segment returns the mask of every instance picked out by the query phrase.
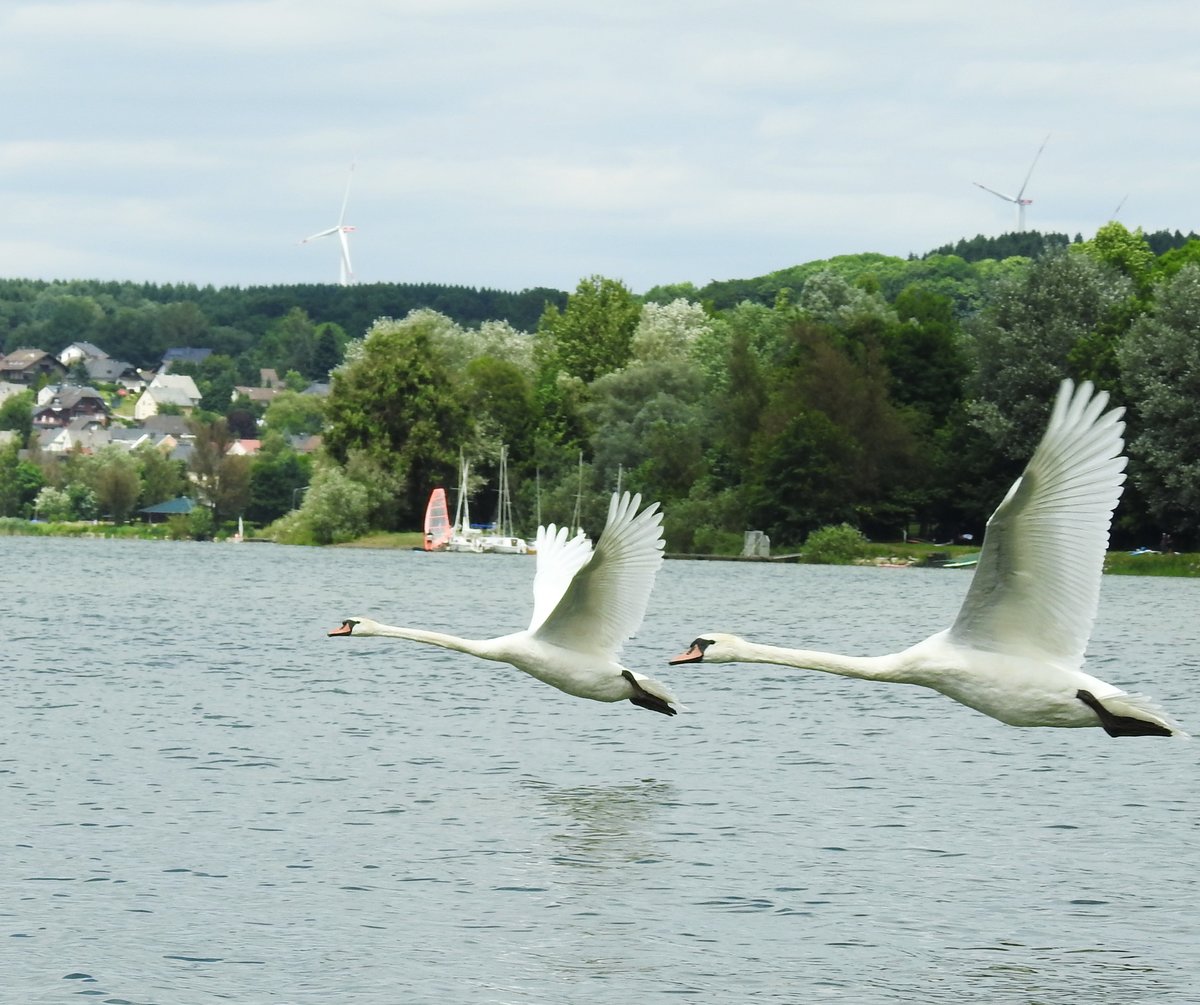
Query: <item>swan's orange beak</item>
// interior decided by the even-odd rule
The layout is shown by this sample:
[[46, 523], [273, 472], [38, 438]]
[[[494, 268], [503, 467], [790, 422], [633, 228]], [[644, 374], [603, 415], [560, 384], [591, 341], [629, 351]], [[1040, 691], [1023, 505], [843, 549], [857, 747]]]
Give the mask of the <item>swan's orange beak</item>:
[[676, 665], [689, 663], [702, 662], [704, 655], [704, 650], [699, 644], [693, 644], [687, 651], [671, 658], [667, 661], [669, 665]]
[[328, 636], [347, 636], [352, 634], [353, 629], [355, 622], [349, 620], [342, 622], [342, 625], [328, 632]]

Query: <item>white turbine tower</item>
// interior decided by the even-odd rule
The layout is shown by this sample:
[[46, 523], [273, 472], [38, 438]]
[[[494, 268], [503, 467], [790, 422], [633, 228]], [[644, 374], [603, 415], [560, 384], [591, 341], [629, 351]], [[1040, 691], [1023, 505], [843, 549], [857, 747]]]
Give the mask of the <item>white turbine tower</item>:
[[1031, 177], [1035, 166], [1049, 138], [1049, 133], [1037, 151], [1025, 178], [1020, 188], [1015, 196], [1006, 195], [977, 182], [972, 183], [1006, 201], [1015, 203], [1017, 207], [1017, 231], [1022, 233], [1025, 229], [1025, 206], [1032, 204], [1032, 199], [1024, 199], [1024, 193]]
[[336, 234], [339, 239], [341, 248], [340, 265], [340, 284], [344, 286], [353, 284], [354, 279], [349, 250], [348, 234], [355, 230], [354, 226], [346, 225], [344, 221], [350, 190], [354, 167], [352, 163], [337, 224], [303, 239], [300, 243], [306, 243]]

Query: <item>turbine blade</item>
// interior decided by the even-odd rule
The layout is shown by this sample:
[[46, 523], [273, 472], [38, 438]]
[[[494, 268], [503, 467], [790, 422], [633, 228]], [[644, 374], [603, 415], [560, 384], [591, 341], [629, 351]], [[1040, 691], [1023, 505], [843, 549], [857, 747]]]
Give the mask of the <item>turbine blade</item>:
[[348, 238], [346, 229], [342, 227], [339, 231], [342, 252], [341, 259], [343, 281], [343, 285], [349, 285], [353, 279], [353, 273], [351, 263]]
[[355, 164], [352, 162], [350, 166], [348, 179], [346, 185], [344, 196], [338, 220], [338, 225], [341, 226], [344, 221], [350, 190]]
[[1037, 162], [1044, 148], [1050, 137], [1048, 133], [1038, 150], [1021, 187], [1017, 194], [1017, 199], [1021, 198], [1030, 179]]
[[339, 228], [337, 227], [332, 227], [302, 239], [300, 243], [304, 243], [332, 235], [333, 234], [338, 232]]
[[988, 187], [977, 182], [972, 182], [978, 187], [1009, 202], [1016, 202], [1019, 200], [1015, 197], [1009, 196]]

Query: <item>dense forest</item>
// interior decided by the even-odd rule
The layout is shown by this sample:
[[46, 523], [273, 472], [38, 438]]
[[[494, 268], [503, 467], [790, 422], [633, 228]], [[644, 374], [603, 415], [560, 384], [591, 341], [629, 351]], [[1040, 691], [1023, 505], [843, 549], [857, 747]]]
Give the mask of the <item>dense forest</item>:
[[[1110, 222], [1090, 240], [1032, 233], [959, 242], [920, 256], [851, 255], [795, 266], [755, 279], [659, 286], [637, 296], [616, 278], [586, 277], [573, 292], [534, 290], [516, 293], [395, 284], [224, 289], [89, 282], [0, 281], [0, 347], [59, 349], [84, 340], [136, 365], [153, 366], [171, 346], [208, 347], [209, 358], [184, 366], [204, 393], [192, 478], [218, 521], [243, 514], [288, 540], [339, 541], [376, 529], [418, 529], [430, 487], [457, 488], [460, 452], [472, 461], [472, 513], [487, 518], [494, 512], [500, 445], [507, 444], [509, 477], [525, 534], [537, 520], [571, 522], [580, 505], [584, 527], [599, 529], [607, 492], [618, 484], [663, 501], [671, 551], [735, 550], [746, 528], [763, 529], [778, 546], [799, 546], [814, 529], [847, 522], [874, 538], [975, 536], [1035, 445], [1060, 378], [1091, 379], [1127, 408], [1129, 477], [1114, 533], [1114, 545], [1197, 544], [1196, 514], [1200, 511], [1200, 239], [1177, 232], [1146, 235]], [[28, 513], [36, 493], [52, 489], [64, 513], [106, 508], [101, 458], [16, 458], [1, 459], [0, 516]], [[272, 367], [295, 389], [264, 407], [234, 396], [234, 385], [255, 383], [261, 368]], [[140, 457], [125, 494], [140, 502], [168, 491], [169, 473]], [[233, 435], [261, 435], [264, 450], [254, 458], [222, 459]], [[324, 449], [314, 457], [295, 454], [288, 436], [320, 431]], [[0, 410], [0, 427], [29, 433], [11, 399]], [[313, 379], [331, 383], [324, 400], [295, 393]]]

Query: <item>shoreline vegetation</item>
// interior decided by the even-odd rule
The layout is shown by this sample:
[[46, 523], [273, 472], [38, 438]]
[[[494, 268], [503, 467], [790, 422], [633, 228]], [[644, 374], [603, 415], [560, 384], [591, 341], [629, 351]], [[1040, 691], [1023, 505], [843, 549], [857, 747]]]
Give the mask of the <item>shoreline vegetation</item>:
[[[915, 541], [901, 542], [871, 542], [863, 541], [853, 554], [823, 561], [805, 556], [803, 549], [782, 549], [769, 558], [724, 554], [668, 553], [666, 557], [673, 560], [754, 562], [758, 563], [851, 564], [893, 569], [912, 567], [937, 567], [948, 561], [960, 560], [979, 553], [974, 545], [954, 545]], [[50, 523], [0, 517], [0, 536], [42, 536], [139, 540], [180, 540], [168, 523], [114, 525], [110, 523], [86, 521]], [[1137, 553], [1113, 550], [1106, 553], [1105, 574], [1200, 578], [1200, 553], [1165, 553], [1141, 550]], [[418, 550], [422, 548], [423, 534], [419, 531], [369, 534], [353, 540], [323, 547]], [[279, 543], [249, 531], [244, 543]], [[219, 532], [212, 540], [216, 543], [233, 542], [233, 532]]]

